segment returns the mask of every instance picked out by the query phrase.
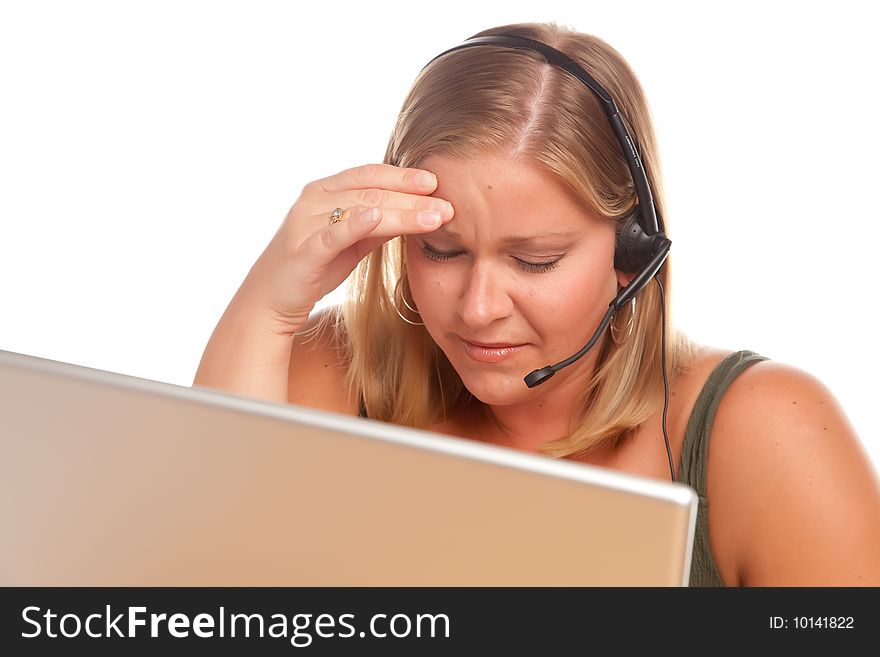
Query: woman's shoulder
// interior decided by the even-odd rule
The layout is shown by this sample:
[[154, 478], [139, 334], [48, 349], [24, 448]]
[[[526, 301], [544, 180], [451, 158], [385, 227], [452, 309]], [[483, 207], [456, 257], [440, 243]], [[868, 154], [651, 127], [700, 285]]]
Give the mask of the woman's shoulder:
[[348, 366], [344, 332], [337, 308], [331, 307], [314, 312], [304, 327], [296, 332], [292, 345], [288, 381], [288, 403], [351, 415], [357, 415], [357, 399], [348, 388], [347, 381]]
[[839, 403], [825, 384], [800, 368], [768, 359], [750, 365], [733, 380], [718, 406], [711, 433], [709, 488], [712, 517], [725, 519], [724, 537], [736, 543], [737, 569], [743, 584], [772, 586], [880, 584], [880, 555], [875, 548], [880, 542], [880, 490], [877, 473]]

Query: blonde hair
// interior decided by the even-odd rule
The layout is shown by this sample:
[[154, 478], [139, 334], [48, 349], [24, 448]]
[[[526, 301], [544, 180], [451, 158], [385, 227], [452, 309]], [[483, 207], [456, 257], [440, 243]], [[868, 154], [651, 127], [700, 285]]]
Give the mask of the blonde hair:
[[[619, 223], [637, 202], [630, 174], [619, 144], [594, 94], [575, 78], [531, 52], [487, 45], [455, 51], [435, 60], [419, 74], [405, 100], [389, 142], [384, 162], [401, 167], [417, 167], [428, 155], [470, 159], [492, 151], [531, 162], [554, 175], [591, 214]], [[349, 298], [330, 319], [336, 323], [348, 364], [348, 384], [361, 398], [370, 418], [421, 428], [452, 415], [472, 398], [448, 360], [423, 327], [403, 323], [395, 310], [409, 294], [402, 238], [393, 239], [364, 259], [349, 279]], [[663, 403], [661, 356], [661, 296], [653, 282], [639, 294], [630, 337], [621, 345], [605, 340], [569, 435], [544, 444], [541, 452], [558, 457], [581, 455], [610, 440], [612, 446], [647, 420]], [[562, 51], [583, 66], [614, 98], [640, 148], [660, 218], [665, 216], [657, 146], [647, 103], [637, 78], [618, 52], [600, 39], [555, 24], [528, 23], [491, 28], [474, 36], [505, 34], [534, 38]], [[669, 371], [675, 371], [688, 357], [693, 347], [681, 333], [669, 331], [666, 354]], [[667, 317], [669, 305], [669, 261], [660, 275], [666, 291]], [[628, 308], [619, 313], [628, 319]]]

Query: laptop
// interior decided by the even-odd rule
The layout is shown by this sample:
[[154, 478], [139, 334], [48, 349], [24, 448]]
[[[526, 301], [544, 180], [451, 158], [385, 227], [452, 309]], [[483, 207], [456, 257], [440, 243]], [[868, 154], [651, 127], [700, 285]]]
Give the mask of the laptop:
[[438, 434], [286, 404], [267, 402], [199, 387], [189, 388], [0, 350], [0, 586], [682, 586], [688, 583], [698, 498], [690, 487]]

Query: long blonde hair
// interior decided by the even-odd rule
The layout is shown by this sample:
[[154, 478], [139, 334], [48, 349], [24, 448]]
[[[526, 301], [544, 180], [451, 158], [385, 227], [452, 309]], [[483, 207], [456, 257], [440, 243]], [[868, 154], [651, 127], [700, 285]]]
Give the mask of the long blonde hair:
[[[469, 159], [491, 151], [506, 153], [542, 167], [569, 189], [588, 212], [619, 224], [637, 202], [633, 183], [618, 142], [594, 94], [580, 82], [532, 52], [493, 46], [457, 50], [434, 61], [419, 74], [404, 102], [387, 148], [384, 163], [413, 168], [430, 155]], [[349, 279], [349, 299], [330, 320], [335, 320], [347, 356], [349, 386], [361, 398], [370, 418], [423, 428], [454, 413], [472, 399], [453, 367], [424, 328], [402, 322], [395, 309], [409, 293], [401, 238], [395, 238], [363, 260]], [[556, 458], [584, 454], [609, 440], [613, 445], [643, 423], [663, 405], [661, 358], [661, 296], [653, 282], [639, 294], [630, 337], [621, 345], [605, 340], [592, 378], [583, 393], [570, 434], [542, 445], [542, 452]], [[491, 28], [474, 36], [505, 34], [534, 38], [562, 51], [583, 66], [614, 98], [640, 148], [660, 218], [666, 218], [655, 136], [647, 103], [637, 78], [618, 52], [600, 39], [555, 24], [528, 23]], [[667, 339], [667, 367], [674, 372], [690, 355], [691, 345], [682, 334], [670, 330]], [[666, 291], [667, 317], [669, 304], [669, 261], [660, 275]]]

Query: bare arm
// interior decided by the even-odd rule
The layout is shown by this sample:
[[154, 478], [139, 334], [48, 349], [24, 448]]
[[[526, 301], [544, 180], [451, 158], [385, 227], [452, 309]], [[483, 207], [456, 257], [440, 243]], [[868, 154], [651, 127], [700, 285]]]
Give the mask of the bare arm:
[[771, 362], [757, 364], [736, 381], [737, 393], [721, 403], [713, 432], [713, 448], [720, 448], [716, 461], [725, 465], [713, 485], [718, 494], [714, 522], [733, 522], [725, 533], [736, 538], [741, 583], [748, 586], [880, 586], [880, 484], [874, 467], [836, 399], [822, 383], [798, 369]]
[[[423, 171], [370, 163], [307, 184], [277, 232], [252, 268], [215, 328], [201, 360], [193, 384], [277, 402], [288, 401], [288, 381], [292, 355], [300, 363], [293, 336], [305, 327], [316, 303], [343, 282], [363, 257], [397, 235], [430, 232], [453, 217], [453, 208], [447, 201], [429, 196], [437, 186], [436, 176]], [[299, 382], [309, 385], [315, 373], [304, 360]], [[330, 221], [330, 214], [336, 208], [344, 209], [342, 216]], [[312, 359], [319, 368], [323, 354], [319, 352]]]
[[293, 337], [277, 331], [262, 309], [249, 302], [242, 286], [232, 300], [216, 326], [202, 356], [192, 385], [213, 388], [270, 401], [287, 401], [287, 385]]

